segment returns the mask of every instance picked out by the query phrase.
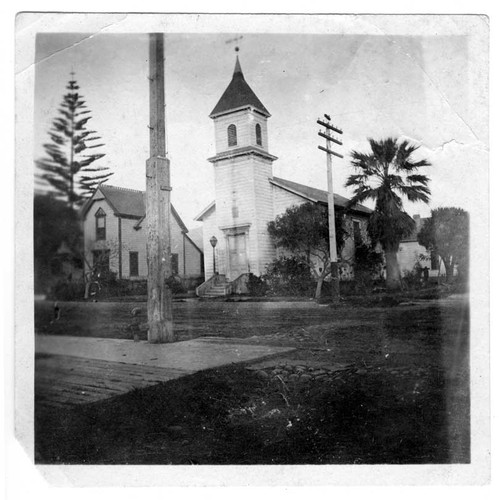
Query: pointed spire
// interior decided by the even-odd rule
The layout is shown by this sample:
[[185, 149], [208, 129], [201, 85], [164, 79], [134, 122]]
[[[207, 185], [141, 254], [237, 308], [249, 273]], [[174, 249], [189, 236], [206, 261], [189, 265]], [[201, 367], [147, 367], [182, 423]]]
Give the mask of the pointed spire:
[[[244, 106], [250, 106], [256, 109], [268, 117], [271, 115], [254, 93], [245, 80], [241, 67], [238, 55], [236, 55], [236, 61], [232, 79], [219, 101], [209, 116], [212, 118], [219, 114], [235, 109], [238, 109]], [[236, 54], [240, 49], [236, 46]]]
[[234, 70], [233, 76], [239, 75], [243, 77], [244, 78], [240, 64], [239, 57], [238, 59], [238, 55], [236, 55], [236, 62]]

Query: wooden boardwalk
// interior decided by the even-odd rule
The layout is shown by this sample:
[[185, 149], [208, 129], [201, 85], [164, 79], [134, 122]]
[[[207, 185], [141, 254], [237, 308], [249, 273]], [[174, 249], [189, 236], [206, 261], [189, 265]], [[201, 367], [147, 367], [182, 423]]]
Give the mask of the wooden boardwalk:
[[35, 402], [36, 408], [67, 408], [77, 405], [91, 403], [123, 394], [135, 388], [141, 388], [181, 377], [191, 373], [189, 371], [130, 364], [77, 357], [47, 354], [36, 355], [35, 364]]
[[142, 388], [182, 377], [200, 371], [236, 363], [257, 361], [269, 356], [278, 355], [295, 350], [293, 348], [259, 345], [245, 345], [230, 339], [206, 338], [168, 344], [153, 344], [128, 340], [63, 336], [37, 336], [35, 340], [35, 400], [36, 408], [59, 408], [91, 403], [123, 394], [137, 388]]

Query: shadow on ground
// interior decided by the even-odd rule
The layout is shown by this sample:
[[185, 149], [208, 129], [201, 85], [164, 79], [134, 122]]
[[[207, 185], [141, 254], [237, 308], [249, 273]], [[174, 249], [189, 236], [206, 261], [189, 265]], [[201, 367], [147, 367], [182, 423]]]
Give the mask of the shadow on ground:
[[[334, 309], [327, 307], [258, 309], [250, 305], [227, 304], [196, 310], [185, 307], [178, 316], [180, 325], [187, 323], [189, 317], [200, 319], [204, 311], [210, 311], [204, 325], [213, 331], [237, 333], [243, 342], [260, 342], [299, 347], [291, 357], [314, 363], [347, 363], [353, 368], [322, 380], [303, 377], [286, 378], [273, 366], [257, 371], [238, 366], [206, 371], [146, 388], [98, 403], [67, 410], [53, 410], [35, 407], [35, 446], [37, 463], [150, 464], [386, 464], [470, 463], [469, 361], [469, 312], [466, 300], [390, 308], [346, 308]], [[266, 326], [257, 331], [254, 326], [266, 322]]]

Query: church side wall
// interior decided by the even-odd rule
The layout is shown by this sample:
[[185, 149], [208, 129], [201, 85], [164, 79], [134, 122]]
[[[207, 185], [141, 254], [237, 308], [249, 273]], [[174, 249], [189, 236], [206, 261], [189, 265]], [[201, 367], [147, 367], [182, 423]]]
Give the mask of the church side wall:
[[272, 186], [269, 181], [272, 174], [272, 163], [267, 160], [253, 158], [252, 165], [254, 179], [255, 197], [255, 206], [256, 210], [255, 217], [255, 235], [258, 257], [252, 270], [253, 274], [260, 275], [265, 273], [267, 265], [275, 259], [276, 255], [276, 251], [267, 229], [268, 223], [274, 219], [273, 194]]

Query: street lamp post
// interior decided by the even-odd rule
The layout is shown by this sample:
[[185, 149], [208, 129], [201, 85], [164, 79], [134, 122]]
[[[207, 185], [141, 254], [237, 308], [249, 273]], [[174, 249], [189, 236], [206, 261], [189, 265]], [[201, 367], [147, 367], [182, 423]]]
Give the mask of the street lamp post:
[[216, 237], [214, 236], [212, 236], [210, 240], [210, 243], [213, 249], [213, 272], [215, 276], [217, 274], [216, 269], [215, 246], [216, 247], [218, 241]]

